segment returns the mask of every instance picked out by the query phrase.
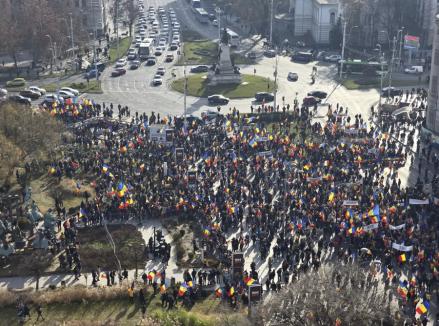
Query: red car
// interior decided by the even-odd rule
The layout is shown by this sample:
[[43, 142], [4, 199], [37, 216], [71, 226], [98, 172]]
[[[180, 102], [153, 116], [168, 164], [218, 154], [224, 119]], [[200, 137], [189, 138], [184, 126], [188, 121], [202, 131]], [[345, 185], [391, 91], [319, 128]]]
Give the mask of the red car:
[[118, 77], [122, 75], [126, 74], [126, 70], [122, 68], [118, 68], [114, 70], [111, 74], [112, 77]]

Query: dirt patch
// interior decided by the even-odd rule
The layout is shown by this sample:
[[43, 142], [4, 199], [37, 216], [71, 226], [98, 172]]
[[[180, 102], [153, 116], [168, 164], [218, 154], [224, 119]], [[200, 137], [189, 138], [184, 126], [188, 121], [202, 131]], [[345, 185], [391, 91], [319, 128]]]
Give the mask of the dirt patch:
[[84, 272], [85, 271], [91, 271], [99, 266], [103, 270], [119, 270], [119, 260], [122, 268], [132, 269], [136, 268], [136, 262], [138, 269], [145, 265], [145, 243], [141, 234], [134, 225], [126, 224], [120, 225], [109, 225], [108, 230], [112, 238], [115, 245], [117, 259], [115, 256], [112, 245], [107, 237], [107, 233], [104, 227], [100, 226], [83, 229], [80, 229], [78, 233], [79, 251]]

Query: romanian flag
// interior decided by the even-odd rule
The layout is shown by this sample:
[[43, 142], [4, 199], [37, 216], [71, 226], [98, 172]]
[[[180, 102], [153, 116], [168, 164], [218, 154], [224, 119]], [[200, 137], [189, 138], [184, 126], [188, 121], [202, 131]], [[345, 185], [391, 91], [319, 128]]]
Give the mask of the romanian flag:
[[160, 287], [160, 293], [162, 294], [166, 292], [166, 288], [165, 284], [162, 284]]
[[53, 167], [51, 167], [49, 170], [49, 174], [53, 175], [54, 173], [55, 175], [56, 169]]
[[374, 208], [369, 211], [368, 214], [369, 217], [375, 216], [375, 217], [379, 218], [380, 214], [380, 210], [379, 205], [375, 205]]
[[127, 191], [128, 189], [124, 183], [123, 182], [119, 182], [117, 189], [117, 193], [119, 197], [123, 197]]
[[350, 218], [354, 217], [354, 215], [351, 209], [350, 208], [348, 209], [347, 210], [345, 214], [346, 219], [350, 219]]
[[410, 285], [413, 287], [416, 286], [417, 281], [416, 283], [416, 277], [414, 276], [413, 275], [410, 281]]
[[235, 290], [233, 286], [231, 287], [230, 288], [227, 294], [230, 298], [231, 297], [234, 295], [235, 291]]
[[151, 281], [155, 278], [155, 274], [152, 270], [151, 272], [149, 272], [147, 276], [148, 280], [152, 280]]
[[416, 313], [421, 314], [421, 315], [427, 313], [430, 308], [430, 304], [429, 301], [425, 300], [424, 300], [416, 306]]
[[127, 203], [126, 201], [127, 205], [133, 205], [134, 203], [134, 201], [131, 196], [127, 199]]
[[221, 288], [217, 288], [215, 291], [215, 296], [218, 298], [222, 297], [222, 295], [223, 293]]
[[180, 287], [178, 292], [178, 296], [182, 297], [187, 291], [187, 287], [185, 283], [183, 283]]
[[400, 286], [398, 286], [397, 291], [401, 296], [401, 297], [406, 298], [407, 296], [408, 290], [406, 286], [405, 288], [405, 285], [400, 282]]
[[215, 222], [214, 224], [213, 222], [212, 228], [217, 231], [220, 230], [220, 223]]
[[245, 277], [244, 279], [244, 283], [248, 286], [252, 285], [255, 281], [253, 278], [249, 277]]
[[87, 213], [85, 209], [81, 208], [80, 207], [79, 216], [80, 218], [88, 216], [87, 215]]
[[406, 262], [406, 258], [405, 254], [401, 254], [398, 258], [398, 261], [402, 263]]
[[348, 234], [352, 235], [356, 233], [356, 227], [352, 227], [348, 229]]

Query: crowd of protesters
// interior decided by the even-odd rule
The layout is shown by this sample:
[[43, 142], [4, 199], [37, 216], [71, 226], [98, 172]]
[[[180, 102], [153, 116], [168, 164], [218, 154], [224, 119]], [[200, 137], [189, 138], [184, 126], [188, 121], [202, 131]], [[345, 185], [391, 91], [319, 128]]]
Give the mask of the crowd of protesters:
[[[419, 88], [394, 100], [410, 102], [417, 117], [406, 120], [383, 119], [372, 106], [370, 120], [360, 114], [350, 117], [348, 109], [339, 105], [329, 106], [323, 120], [312, 119], [319, 108], [310, 109], [297, 104], [281, 108], [259, 107], [254, 110], [258, 114], [245, 115], [234, 109], [209, 121], [191, 117], [186, 121], [177, 117], [131, 113], [129, 107], [117, 106], [117, 119], [94, 119], [115, 116], [115, 107], [86, 100], [45, 109], [70, 125], [73, 135], [73, 149], [51, 165], [49, 173], [59, 178], [70, 177], [79, 169], [90, 177], [97, 196], [84, 200], [77, 215], [69, 220], [70, 224], [98, 225], [104, 221], [158, 218], [185, 215], [200, 224], [207, 252], [225, 268], [229, 267], [232, 252], [256, 252], [261, 262], [252, 262], [250, 271], [244, 271], [241, 279], [224, 278], [222, 269], [214, 269], [210, 272], [185, 271], [182, 286], [166, 291], [165, 270], [144, 275], [143, 279], [160, 288], [163, 306], [173, 307], [178, 297], [188, 298], [196, 291], [194, 285], [219, 285], [216, 295], [229, 299], [232, 305], [248, 300], [245, 288], [251, 284], [264, 284], [264, 291], [277, 291], [310, 269], [318, 269], [326, 258], [367, 263], [378, 261], [384, 280], [396, 286], [402, 307], [410, 307], [412, 316], [425, 321], [439, 276], [438, 227], [438, 203], [435, 196], [424, 193], [424, 184], [437, 182], [437, 178], [429, 178], [428, 170], [436, 174], [439, 161], [431, 145], [416, 139], [423, 124], [422, 111], [425, 107], [425, 92]], [[406, 164], [411, 164], [411, 170], [418, 174], [418, 181], [414, 187], [402, 187], [398, 170]], [[158, 124], [172, 131], [167, 141], [151, 140], [150, 127]], [[257, 269], [265, 262], [269, 272], [261, 276]], [[105, 276], [110, 285], [116, 274], [108, 271]], [[93, 282], [98, 282], [100, 271], [94, 271]], [[170, 247], [163, 252], [169, 260]], [[75, 259], [75, 250], [69, 255]], [[422, 178], [421, 168], [426, 171]]]

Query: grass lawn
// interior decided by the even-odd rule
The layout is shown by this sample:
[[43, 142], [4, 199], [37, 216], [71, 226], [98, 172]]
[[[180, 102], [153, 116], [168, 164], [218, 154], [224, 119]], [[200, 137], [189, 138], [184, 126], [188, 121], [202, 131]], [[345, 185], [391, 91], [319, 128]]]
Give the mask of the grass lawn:
[[198, 41], [206, 39], [199, 33], [193, 30], [186, 29], [182, 29], [181, 34], [182, 40], [183, 42]]
[[[345, 79], [342, 83], [344, 87], [345, 87], [349, 90], [366, 89], [376, 88], [380, 88], [380, 79], [357, 79], [359, 80], [351, 79]], [[416, 87], [420, 85], [417, 80], [400, 80], [392, 79], [392, 86], [397, 87], [402, 87], [411, 86]], [[389, 81], [385, 80], [383, 82], [383, 87], [387, 87]]]
[[[254, 97], [255, 93], [260, 92], [265, 92], [267, 91], [272, 92], [274, 88], [274, 80], [267, 81], [267, 78], [258, 76], [248, 75], [242, 75], [242, 81], [240, 85], [227, 85], [209, 86], [206, 78], [207, 74], [196, 74], [188, 77], [188, 95], [199, 97], [206, 97], [213, 94], [221, 94], [232, 99], [241, 98], [247, 98]], [[172, 87], [174, 90], [179, 92], [184, 93], [184, 78], [172, 82]], [[268, 90], [267, 85], [269, 85]]]
[[[113, 249], [107, 239], [107, 234], [104, 227], [98, 226], [79, 230], [78, 235], [78, 239], [80, 243], [79, 251], [81, 258], [82, 266], [88, 271], [99, 266], [104, 270], [118, 270], [118, 263], [113, 253]], [[136, 258], [137, 260], [137, 267], [142, 271], [145, 261], [142, 257], [145, 249], [145, 243], [141, 234], [134, 225], [126, 224], [121, 225], [109, 225], [108, 229], [116, 246], [116, 254], [121, 264], [122, 268], [133, 269], [136, 267]]]
[[[137, 299], [132, 303], [126, 298], [109, 300], [77, 301], [69, 303], [55, 303], [42, 305], [43, 315], [46, 321], [36, 322], [37, 315], [32, 305], [30, 306], [31, 310], [31, 318], [26, 323], [26, 325], [63, 325], [69, 326], [78, 325], [125, 325], [129, 326], [140, 325], [154, 325], [173, 326], [178, 325], [191, 326], [242, 325], [246, 325], [242, 323], [246, 318], [242, 312], [234, 312], [229, 309], [227, 304], [211, 296], [203, 300], [198, 300], [193, 307], [188, 309], [184, 308], [178, 302], [178, 307], [170, 311], [165, 310], [161, 307], [160, 294], [154, 295], [149, 290], [146, 296], [147, 307], [146, 312], [146, 320], [142, 321], [142, 313]], [[17, 320], [15, 307], [10, 306], [6, 307], [2, 307], [2, 325], [18, 325]]]
[[115, 40], [110, 46], [109, 53], [111, 60], [110, 59], [110, 64], [115, 62], [120, 58], [126, 54], [131, 45], [132, 39], [131, 37], [126, 37], [119, 40], [119, 52], [117, 52], [117, 43]]
[[[89, 83], [86, 82], [86, 81], [78, 83], [60, 83], [60, 87], [70, 87], [76, 89], [82, 93], [88, 93], [99, 94], [103, 93], [101, 86], [101, 82], [94, 79], [89, 81]], [[49, 84], [48, 84], [41, 86], [44, 88], [49, 92], [56, 92], [57, 88], [57, 84], [53, 83]]]
[[181, 64], [185, 63], [188, 64], [212, 64], [215, 62], [218, 51], [218, 44], [210, 41], [190, 41], [188, 42], [184, 42], [183, 47], [183, 51], [184, 55], [182, 55], [178, 63]]

